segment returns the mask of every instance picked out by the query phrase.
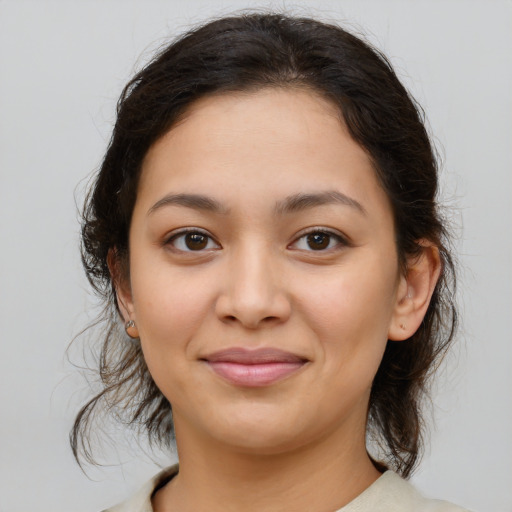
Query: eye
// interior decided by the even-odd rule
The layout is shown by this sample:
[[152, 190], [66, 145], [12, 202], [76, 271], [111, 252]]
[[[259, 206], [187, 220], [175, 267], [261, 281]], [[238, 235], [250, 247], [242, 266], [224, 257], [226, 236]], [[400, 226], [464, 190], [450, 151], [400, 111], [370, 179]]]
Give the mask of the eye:
[[323, 251], [335, 248], [335, 247], [348, 245], [348, 242], [340, 235], [328, 230], [316, 229], [304, 234], [297, 239], [294, 243], [294, 247], [300, 250], [311, 251]]
[[166, 245], [171, 245], [173, 249], [184, 252], [200, 252], [206, 250], [217, 249], [221, 247], [209, 235], [202, 231], [195, 229], [189, 229], [187, 230], [183, 230], [171, 236], [166, 243]]

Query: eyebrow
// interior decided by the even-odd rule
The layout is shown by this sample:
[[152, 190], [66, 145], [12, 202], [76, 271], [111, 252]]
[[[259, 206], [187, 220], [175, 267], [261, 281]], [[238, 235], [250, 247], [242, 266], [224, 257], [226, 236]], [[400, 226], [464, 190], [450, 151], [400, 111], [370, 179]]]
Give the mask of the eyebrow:
[[[339, 204], [351, 207], [366, 215], [366, 210], [358, 201], [338, 191], [331, 190], [314, 193], [300, 193], [289, 196], [282, 200], [277, 202], [274, 209], [275, 215], [283, 215], [297, 212], [320, 206], [332, 204]], [[182, 193], [180, 194], [171, 194], [167, 195], [155, 203], [148, 211], [148, 215], [166, 206], [178, 205], [179, 206], [221, 214], [227, 214], [231, 211], [215, 199], [206, 195]]]
[[300, 193], [292, 195], [277, 203], [275, 209], [276, 213], [280, 215], [302, 211], [314, 207], [332, 204], [339, 204], [351, 207], [366, 215], [366, 210], [358, 201], [336, 190], [329, 190], [316, 193]]
[[229, 209], [225, 207], [218, 201], [206, 195], [181, 193], [182, 194], [171, 194], [167, 195], [155, 203], [148, 211], [148, 215], [153, 213], [161, 208], [165, 206], [176, 205], [216, 213], [226, 214], [229, 213]]

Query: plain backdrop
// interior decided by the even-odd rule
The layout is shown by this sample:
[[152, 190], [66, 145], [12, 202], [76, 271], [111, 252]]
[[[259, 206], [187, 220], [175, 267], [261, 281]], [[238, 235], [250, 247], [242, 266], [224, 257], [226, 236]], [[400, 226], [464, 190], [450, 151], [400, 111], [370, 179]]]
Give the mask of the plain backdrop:
[[[94, 512], [124, 499], [159, 469], [149, 456], [142, 455], [137, 443], [120, 429], [112, 434], [120, 439], [119, 448], [105, 451], [114, 464], [82, 473], [73, 459], [66, 439], [76, 411], [88, 395], [87, 384], [64, 355], [69, 342], [94, 316], [94, 301], [80, 267], [76, 202], [82, 201], [86, 179], [98, 167], [110, 135], [117, 97], [128, 78], [169, 38], [214, 15], [228, 14], [240, 8], [269, 7], [336, 21], [366, 37], [389, 56], [400, 77], [424, 107], [443, 160], [443, 198], [457, 227], [457, 245], [461, 267], [459, 295], [463, 328], [434, 388], [435, 425], [431, 430], [431, 444], [413, 481], [425, 494], [451, 500], [475, 511], [512, 512], [512, 336], [512, 208], [512, 1], [412, 0], [267, 2], [178, 0], [0, 1], [0, 442], [0, 512], [53, 511]], [[80, 348], [70, 351], [75, 361], [80, 361]]]

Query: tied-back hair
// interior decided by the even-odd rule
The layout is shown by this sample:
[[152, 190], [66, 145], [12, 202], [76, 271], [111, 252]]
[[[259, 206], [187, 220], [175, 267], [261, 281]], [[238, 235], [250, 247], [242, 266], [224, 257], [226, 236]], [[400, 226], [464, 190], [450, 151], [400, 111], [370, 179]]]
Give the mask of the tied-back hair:
[[117, 267], [127, 279], [129, 270], [128, 235], [143, 159], [150, 147], [180, 120], [195, 101], [209, 95], [256, 91], [266, 88], [303, 89], [322, 96], [336, 107], [351, 136], [369, 155], [380, 183], [389, 198], [394, 218], [397, 253], [401, 272], [407, 272], [407, 258], [419, 254], [425, 241], [438, 247], [442, 265], [441, 274], [422, 324], [407, 341], [389, 341], [371, 389], [367, 432], [381, 448], [380, 460], [373, 461], [379, 469], [389, 467], [405, 477], [411, 474], [420, 457], [424, 430], [422, 407], [428, 392], [429, 377], [437, 367], [454, 335], [457, 317], [454, 303], [455, 273], [445, 225], [437, 205], [438, 173], [436, 156], [425, 127], [424, 113], [400, 82], [386, 57], [367, 43], [338, 26], [304, 18], [258, 13], [221, 18], [190, 31], [166, 47], [125, 86], [117, 106], [117, 119], [103, 163], [87, 197], [83, 212], [82, 233], [82, 260], [87, 277], [104, 304], [104, 338], [99, 359], [100, 391], [84, 405], [79, 412], [70, 436], [73, 452], [78, 461], [94, 462], [91, 431], [95, 418], [106, 410], [118, 419], [147, 433], [151, 442], [165, 447], [173, 442], [172, 406], [156, 386], [145, 363], [139, 342], [130, 342], [122, 328], [113, 282], [107, 260], [113, 253]]

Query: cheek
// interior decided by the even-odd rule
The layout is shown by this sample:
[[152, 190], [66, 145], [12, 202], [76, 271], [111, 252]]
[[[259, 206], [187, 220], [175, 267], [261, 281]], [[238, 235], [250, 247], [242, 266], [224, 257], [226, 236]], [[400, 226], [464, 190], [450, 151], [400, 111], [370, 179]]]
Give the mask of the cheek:
[[354, 375], [366, 367], [372, 372], [377, 370], [387, 341], [387, 335], [393, 312], [396, 274], [394, 267], [376, 266], [377, 261], [370, 264], [362, 262], [362, 264], [340, 269], [332, 274], [329, 279], [325, 279], [322, 286], [307, 286], [308, 293], [302, 293], [301, 306], [310, 328], [314, 331], [319, 342], [319, 348], [326, 364], [334, 371], [342, 369], [346, 372], [354, 371]]
[[211, 309], [211, 300], [209, 294], [205, 293], [205, 286], [197, 283], [193, 279], [184, 277], [183, 272], [170, 271], [167, 267], [162, 271], [158, 271], [156, 266], [147, 266], [154, 271], [149, 272], [138, 268], [135, 261], [133, 267], [132, 289], [135, 314], [139, 330], [141, 342], [147, 364], [152, 374], [157, 372], [171, 374], [169, 369], [178, 364], [185, 359], [192, 350], [190, 343], [198, 329], [208, 316]]

